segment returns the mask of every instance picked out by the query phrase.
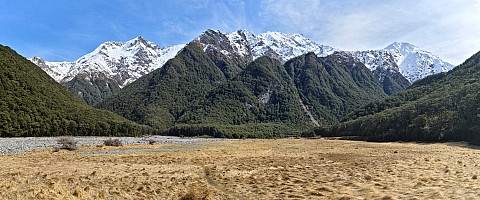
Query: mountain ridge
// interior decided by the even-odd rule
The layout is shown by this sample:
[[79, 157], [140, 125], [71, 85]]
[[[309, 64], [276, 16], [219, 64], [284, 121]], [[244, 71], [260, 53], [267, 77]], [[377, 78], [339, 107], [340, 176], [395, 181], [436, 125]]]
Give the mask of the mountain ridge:
[[96, 49], [73, 62], [47, 62], [37, 56], [29, 59], [39, 66], [52, 77], [86, 102], [91, 105], [101, 102], [104, 98], [116, 93], [122, 88], [132, 82], [156, 69], [161, 67], [167, 61], [175, 56], [184, 46], [183, 44], [161, 48], [156, 43], [146, 41], [143, 37], [139, 36], [131, 40], [124, 42], [109, 41], [101, 44]]
[[142, 77], [99, 104], [100, 108], [108, 109], [134, 121], [164, 130], [169, 134], [181, 135], [210, 134], [214, 136], [236, 137], [242, 135], [248, 137], [272, 137], [292, 134], [313, 126], [335, 123], [355, 107], [386, 96], [381, 85], [370, 70], [352, 58], [334, 54], [326, 57], [318, 57], [312, 52], [294, 58], [285, 63], [268, 56], [263, 56], [245, 65], [240, 62], [232, 62], [247, 58], [252, 55], [246, 54], [240, 56], [220, 51], [224, 50], [237, 51], [228, 43], [219, 43], [216, 37], [227, 38], [217, 32], [209, 32], [197, 40], [192, 41], [174, 58], [168, 61], [164, 66]]
[[[271, 31], [255, 35], [245, 30], [240, 30], [229, 33], [208, 29], [194, 39], [202, 44], [205, 51], [222, 58], [217, 62], [224, 62], [222, 70], [228, 77], [232, 77], [249, 63], [262, 56], [268, 56], [279, 60], [283, 63], [295, 57], [308, 53], [313, 52], [321, 58], [337, 52], [347, 53], [369, 68], [383, 85], [386, 93], [390, 95], [404, 89], [413, 82], [430, 75], [448, 71], [454, 66], [441, 60], [438, 56], [407, 43], [401, 43], [395, 42], [383, 49], [362, 51], [344, 51], [328, 46], [318, 44], [300, 34], [275, 32]], [[124, 42], [106, 42], [98, 46], [95, 50], [73, 62], [47, 62], [38, 57], [34, 57], [30, 59], [56, 80], [66, 86], [73, 92], [92, 105], [102, 101], [106, 97], [115, 93], [130, 83], [158, 68], [162, 67], [166, 61], [174, 57], [185, 45], [183, 44], [161, 48], [154, 43], [146, 40], [139, 36], [131, 40]]]
[[[451, 70], [454, 66], [442, 60], [436, 55], [430, 52], [423, 50], [416, 46], [406, 42], [395, 42], [382, 49], [358, 51], [344, 51], [328, 46], [318, 44], [297, 33], [285, 33], [270, 31], [256, 35], [244, 30], [240, 30], [229, 33], [224, 33], [218, 30], [212, 30], [208, 29], [194, 40], [209, 32], [215, 32], [224, 35], [226, 39], [230, 40], [231, 45], [237, 48], [235, 53], [244, 56], [252, 55], [250, 62], [259, 57], [266, 55], [278, 59], [283, 62], [295, 57], [309, 52], [313, 52], [320, 57], [329, 55], [336, 51], [347, 52], [351, 54], [373, 71], [380, 67], [389, 70], [394, 70], [398, 71], [408, 79], [410, 83], [430, 75]], [[73, 62], [52, 62], [44, 61], [38, 57], [32, 57], [31, 60], [44, 69], [49, 66], [52, 68], [60, 68], [59, 70], [49, 69], [57, 73], [47, 72], [56, 80], [65, 82], [72, 79], [81, 70], [76, 67], [65, 72], [65, 68], [60, 67], [59, 64], [64, 66], [68, 63], [84, 63], [95, 59], [96, 54], [114, 54], [108, 57], [119, 57], [118, 52], [111, 53], [102, 51], [106, 46], [132, 44], [140, 43], [152, 47], [148, 50], [161, 48], [154, 43], [146, 40], [141, 36], [135, 38], [126, 42], [109, 41], [101, 44], [95, 50]], [[163, 49], [169, 50], [170, 54], [160, 61], [156, 67], [151, 67], [146, 70], [147, 73], [163, 65], [165, 61], [172, 58], [172, 52], [176, 53], [185, 46], [182, 44], [164, 47]], [[132, 82], [146, 72], [139, 72], [131, 79], [121, 83], [120, 88]], [[416, 65], [422, 67], [418, 75], [413, 73]], [[46, 65], [42, 66], [42, 60]], [[241, 43], [246, 41], [246, 45]], [[121, 56], [128, 57], [126, 54]], [[418, 65], [411, 64], [416, 62]], [[399, 66], [393, 66], [394, 63]]]

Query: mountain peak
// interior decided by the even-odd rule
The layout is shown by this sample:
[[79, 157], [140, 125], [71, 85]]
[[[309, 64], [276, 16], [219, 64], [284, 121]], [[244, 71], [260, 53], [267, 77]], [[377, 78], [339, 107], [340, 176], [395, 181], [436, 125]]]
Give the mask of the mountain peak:
[[224, 34], [219, 30], [208, 29], [206, 30], [199, 36], [204, 35], [219, 34]]
[[29, 60], [36, 64], [39, 63], [45, 63], [45, 62], [42, 58], [37, 56], [34, 56], [28, 59]]
[[251, 34], [248, 30], [242, 29], [238, 29], [240, 30], [234, 31], [234, 32], [247, 34]]
[[383, 49], [390, 50], [407, 51], [411, 51], [418, 50], [420, 49], [416, 46], [412, 44], [405, 42], [395, 42], [389, 45], [385, 48]]
[[136, 40], [145, 41], [145, 40], [142, 36], [138, 36], [135, 38], [133, 39]]
[[416, 46], [409, 43], [403, 42], [395, 42], [383, 49], [383, 53], [387, 53], [391, 54], [394, 61], [399, 67], [400, 73], [412, 83], [416, 81], [430, 75], [449, 71], [455, 66], [442, 60], [436, 55], [430, 52], [423, 50]]

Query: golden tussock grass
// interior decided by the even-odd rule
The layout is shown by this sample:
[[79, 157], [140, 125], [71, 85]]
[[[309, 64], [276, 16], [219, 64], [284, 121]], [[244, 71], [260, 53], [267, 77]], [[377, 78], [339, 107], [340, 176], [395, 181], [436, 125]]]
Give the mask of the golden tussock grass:
[[[480, 199], [480, 182], [477, 178], [480, 173], [480, 150], [463, 147], [459, 144], [370, 143], [364, 142], [315, 139], [281, 139], [277, 140], [249, 140], [180, 145], [155, 144], [151, 145], [125, 145], [121, 147], [82, 147], [75, 151], [66, 151], [54, 152], [50, 150], [30, 152], [25, 154], [0, 156], [0, 199], [248, 199], [441, 199]], [[132, 153], [108, 154], [90, 154], [94, 151], [140, 149]]]

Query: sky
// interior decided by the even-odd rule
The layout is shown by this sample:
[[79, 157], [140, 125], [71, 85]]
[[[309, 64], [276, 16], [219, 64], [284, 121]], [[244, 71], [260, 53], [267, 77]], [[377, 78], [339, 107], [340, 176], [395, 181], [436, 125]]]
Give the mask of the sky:
[[92, 51], [100, 44], [107, 41], [126, 41], [141, 36], [162, 46], [174, 45], [189, 42], [206, 30], [211, 29], [227, 32], [243, 29], [255, 34], [271, 31], [278, 31], [288, 33], [300, 33], [315, 42], [344, 50], [356, 50], [381, 49], [394, 42], [407, 42], [438, 55], [445, 61], [458, 65], [475, 53], [480, 51], [480, 1], [476, 0], [310, 0], [71, 0], [0, 0], [0, 44], [9, 46], [25, 57], [39, 56], [48, 61], [73, 61]]

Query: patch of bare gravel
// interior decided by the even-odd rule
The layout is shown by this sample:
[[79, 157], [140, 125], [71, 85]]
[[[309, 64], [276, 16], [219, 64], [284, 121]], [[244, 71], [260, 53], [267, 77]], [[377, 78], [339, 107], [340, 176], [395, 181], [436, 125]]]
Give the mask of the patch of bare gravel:
[[[103, 141], [110, 138], [117, 138], [121, 140], [123, 144], [148, 144], [152, 139], [155, 143], [164, 144], [189, 144], [201, 142], [209, 142], [227, 140], [219, 138], [185, 138], [169, 136], [148, 136], [144, 137], [71, 137], [78, 142], [78, 146], [94, 146], [103, 144]], [[29, 151], [47, 149], [57, 145], [57, 141], [59, 137], [20, 137], [16, 138], [0, 138], [0, 154], [15, 154], [24, 153]]]

